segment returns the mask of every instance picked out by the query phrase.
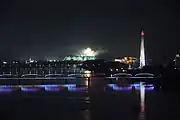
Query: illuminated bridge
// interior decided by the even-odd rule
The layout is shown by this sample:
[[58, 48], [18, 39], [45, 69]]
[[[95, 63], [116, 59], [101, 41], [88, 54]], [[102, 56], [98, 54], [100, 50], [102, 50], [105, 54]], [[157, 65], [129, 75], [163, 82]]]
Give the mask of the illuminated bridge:
[[[48, 74], [43, 76], [38, 74], [25, 74], [18, 77], [15, 75], [8, 74], [0, 75], [0, 91], [5, 89], [6, 90], [12, 90], [12, 89], [16, 91], [17, 89], [23, 91], [34, 91], [43, 90], [41, 89], [48, 91], [60, 91], [61, 89], [68, 88], [68, 90], [74, 90], [77, 88], [79, 90], [82, 89], [80, 90], [88, 89], [90, 85], [92, 89], [94, 85], [97, 89], [106, 88], [107, 88], [115, 90], [129, 90], [133, 88], [134, 87], [138, 89], [139, 87], [140, 82], [143, 82], [148, 88], [146, 89], [152, 89], [153, 86], [157, 80], [156, 76], [150, 73], [140, 73], [133, 75], [126, 73], [117, 73], [119, 74], [114, 74], [110, 77], [103, 76], [99, 77], [97, 73], [96, 75], [91, 74], [90, 76], [86, 76], [85, 74]], [[74, 85], [77, 86], [73, 88], [64, 86]]]
[[[16, 79], [22, 79], [24, 78], [29, 79], [27, 78], [32, 79], [39, 79], [54, 78], [79, 78], [94, 77], [102, 77], [111, 79], [116, 78], [138, 78], [136, 79], [141, 78], [148, 78], [148, 79], [152, 78], [152, 79], [157, 77], [153, 74], [149, 73], [139, 73], [134, 75], [126, 73], [122, 73], [112, 74], [111, 76], [107, 76], [104, 74], [100, 74], [96, 73], [98, 74], [82, 73], [78, 73], [72, 74], [65, 73], [61, 73], [59, 74], [48, 74], [44, 75], [38, 74], [24, 74], [20, 76], [19, 76], [15, 74], [0, 74], [0, 78], [5, 79], [5, 78], [9, 79], [7, 78]], [[87, 76], [87, 74], [91, 75], [89, 76]], [[100, 75], [102, 76], [99, 76]]]
[[156, 82], [159, 77], [157, 77], [153, 74], [149, 73], [139, 73], [134, 75], [126, 73], [122, 73], [114, 74], [109, 77], [108, 77], [104, 74], [99, 74], [101, 75], [95, 74], [83, 74], [77, 73], [79, 74], [49, 74], [42, 76], [44, 75], [34, 74], [26, 74], [19, 76], [12, 74], [4, 74], [0, 75], [0, 84], [10, 84], [14, 85], [29, 84], [67, 84], [72, 83], [74, 84], [79, 83], [87, 79], [91, 80], [92, 79], [100, 79], [104, 81], [106, 83], [113, 83], [124, 84], [128, 84], [140, 82], [152, 83], [152, 84]]

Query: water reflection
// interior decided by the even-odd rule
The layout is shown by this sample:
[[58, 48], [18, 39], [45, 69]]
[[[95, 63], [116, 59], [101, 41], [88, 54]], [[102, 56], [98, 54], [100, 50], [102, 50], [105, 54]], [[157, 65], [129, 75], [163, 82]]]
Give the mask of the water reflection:
[[89, 88], [91, 85], [91, 79], [89, 78], [85, 78], [85, 80], [84, 80], [86, 88]]
[[85, 86], [88, 87], [89, 86], [89, 82], [88, 78], [85, 78]]
[[[136, 85], [132, 86], [130, 84], [130, 90], [123, 90], [129, 87], [120, 88], [122, 87], [115, 84], [104, 85], [100, 83], [108, 82], [102, 79], [93, 79], [95, 78], [89, 79], [87, 78], [82, 80], [78, 78], [78, 84], [60, 85], [53, 84], [49, 85], [35, 85], [35, 87], [44, 88], [48, 91], [59, 91], [62, 87], [66, 87], [65, 91], [61, 94], [55, 92], [41, 92], [29, 94], [25, 93], [15, 94], [9, 94], [6, 96], [2, 93], [1, 101], [2, 105], [7, 102], [11, 102], [16, 107], [14, 108], [19, 110], [19, 116], [22, 116], [22, 112], [29, 109], [34, 109], [28, 113], [27, 111], [27, 117], [30, 113], [33, 117], [37, 113], [43, 112], [42, 116], [50, 114], [53, 116], [57, 112], [57, 116], [64, 115], [70, 116], [69, 120], [70, 119], [77, 120], [90, 120], [94, 118], [96, 120], [102, 119], [107, 120], [118, 119], [134, 120], [138, 119], [141, 120], [150, 119], [148, 120], [173, 119], [167, 117], [174, 117], [174, 120], [180, 120], [178, 111], [174, 111], [179, 108], [179, 96], [172, 94], [159, 92], [152, 90], [153, 91], [147, 90], [147, 86], [144, 86], [141, 82], [140, 86]], [[16, 89], [19, 91], [22, 89], [18, 89], [22, 87], [25, 89], [29, 88], [32, 90], [33, 85], [25, 85], [21, 86], [13, 85], [9, 86], [1, 85], [0, 87], [0, 91], [9, 92], [15, 91]], [[108, 86], [109, 89], [104, 92], [98, 93], [91, 90], [96, 89], [101, 90], [101, 86], [104, 88]], [[70, 110], [74, 115], [75, 113], [75, 117], [71, 115], [67, 115]], [[93, 85], [88, 89], [83, 87]], [[79, 86], [79, 84], [85, 86]], [[112, 93], [112, 89], [115, 89]], [[84, 92], [78, 92], [82, 90]], [[7, 109], [8, 103], [5, 109]], [[43, 107], [46, 106], [46, 109]], [[9, 96], [12, 95], [13, 97]], [[58, 111], [61, 110], [61, 112]]]
[[90, 110], [84, 110], [83, 113], [83, 119], [86, 120], [91, 120], [91, 115]]
[[145, 87], [141, 81], [140, 83], [140, 104], [141, 110], [140, 111], [139, 120], [145, 120]]

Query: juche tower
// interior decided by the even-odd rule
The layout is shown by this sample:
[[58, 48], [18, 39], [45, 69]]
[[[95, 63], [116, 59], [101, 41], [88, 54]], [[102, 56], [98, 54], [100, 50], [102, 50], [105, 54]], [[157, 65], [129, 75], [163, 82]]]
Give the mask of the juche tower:
[[146, 64], [145, 57], [145, 53], [144, 40], [144, 32], [142, 29], [141, 34], [141, 39], [140, 52], [140, 68], [143, 68]]

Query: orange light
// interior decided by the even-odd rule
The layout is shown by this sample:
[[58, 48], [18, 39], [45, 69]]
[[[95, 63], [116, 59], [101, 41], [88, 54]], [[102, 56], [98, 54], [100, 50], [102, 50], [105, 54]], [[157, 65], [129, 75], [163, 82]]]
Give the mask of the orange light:
[[176, 54], [176, 57], [180, 57], [180, 55], [178, 54]]

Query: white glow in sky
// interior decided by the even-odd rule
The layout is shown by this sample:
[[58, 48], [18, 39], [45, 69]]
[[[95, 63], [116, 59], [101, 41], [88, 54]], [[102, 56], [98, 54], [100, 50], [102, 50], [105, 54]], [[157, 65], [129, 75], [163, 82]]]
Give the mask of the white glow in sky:
[[94, 51], [90, 48], [86, 48], [86, 49], [82, 51], [82, 55], [85, 56], [96, 56], [97, 54], [98, 53]]

